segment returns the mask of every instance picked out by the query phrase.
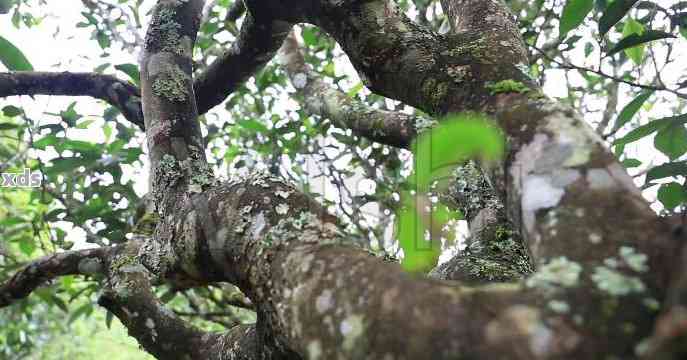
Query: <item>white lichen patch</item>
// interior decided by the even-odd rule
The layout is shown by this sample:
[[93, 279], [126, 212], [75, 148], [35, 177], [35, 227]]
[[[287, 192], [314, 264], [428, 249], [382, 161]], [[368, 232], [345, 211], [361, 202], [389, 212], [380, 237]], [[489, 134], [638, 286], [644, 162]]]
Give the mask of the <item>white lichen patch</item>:
[[591, 189], [595, 190], [612, 188], [616, 186], [616, 182], [614, 179], [606, 169], [601, 168], [599, 169], [589, 169], [587, 173], [587, 181]]
[[316, 340], [309, 342], [307, 347], [308, 359], [311, 360], [319, 360], [322, 354], [322, 348], [321, 344], [319, 340]]
[[147, 318], [145, 322], [145, 326], [149, 329], [154, 329], [155, 327], [155, 323], [153, 319], [151, 318]]
[[598, 289], [599, 289], [613, 296], [621, 296], [630, 294], [643, 292], [646, 288], [643, 282], [639, 278], [625, 275], [619, 271], [603, 266], [597, 266], [594, 271], [591, 277]]
[[255, 218], [250, 229], [250, 232], [253, 238], [256, 239], [260, 238], [262, 234], [262, 232], [265, 228], [267, 224], [266, 221], [265, 217], [263, 212], [260, 212]]
[[550, 208], [556, 206], [564, 194], [564, 189], [553, 185], [551, 176], [547, 176], [533, 175], [526, 178], [523, 186], [522, 203], [522, 207], [524, 211], [532, 212], [541, 209]]
[[593, 244], [598, 244], [602, 242], [602, 236], [596, 233], [592, 232], [593, 233], [590, 233], [588, 237], [589, 241]]
[[568, 313], [570, 311], [570, 307], [568, 303], [564, 301], [556, 300], [550, 300], [547, 305], [549, 309], [550, 309], [554, 312], [562, 314]]
[[308, 78], [307, 80], [307, 75], [304, 73], [298, 73], [293, 76], [292, 81], [293, 86], [297, 89], [304, 89], [307, 84]]
[[557, 287], [573, 287], [578, 285], [581, 272], [582, 272], [582, 266], [576, 262], [568, 260], [566, 257], [559, 257], [542, 266], [533, 274], [527, 279], [526, 284], [529, 287], [535, 287], [545, 289], [554, 289]]
[[622, 246], [619, 251], [621, 258], [628, 267], [633, 270], [637, 272], [647, 272], [648, 268], [647, 262], [649, 257], [645, 254], [637, 252], [633, 247]]
[[278, 196], [284, 199], [286, 199], [290, 196], [291, 192], [287, 191], [278, 190], [274, 193]]
[[315, 306], [317, 311], [321, 314], [324, 313], [333, 307], [334, 303], [333, 302], [333, 295], [331, 290], [324, 290], [321, 295], [317, 297]]
[[348, 315], [341, 323], [339, 329], [341, 333], [344, 338], [343, 347], [344, 350], [349, 352], [355, 349], [355, 346], [359, 338], [363, 335], [364, 331], [364, 319], [362, 315]]
[[569, 155], [562, 163], [563, 166], [568, 167], [578, 166], [586, 164], [589, 160], [595, 144], [599, 145], [603, 144], [601, 138], [583, 121], [576, 116], [570, 116], [566, 114], [566, 109], [557, 109], [560, 110], [547, 117], [546, 122], [546, 129], [556, 136], [554, 143], [560, 146], [570, 146], [572, 150]]
[[284, 203], [280, 203], [282, 204], [278, 204], [275, 209], [276, 213], [280, 215], [286, 215], [290, 209], [288, 205]]
[[526, 339], [531, 351], [535, 354], [544, 358], [552, 349], [553, 333], [542, 322], [540, 312], [535, 308], [523, 305], [513, 305], [504, 310], [496, 319], [489, 322], [485, 328], [485, 338], [488, 343], [499, 345], [504, 345], [509, 343], [515, 338], [522, 338]]

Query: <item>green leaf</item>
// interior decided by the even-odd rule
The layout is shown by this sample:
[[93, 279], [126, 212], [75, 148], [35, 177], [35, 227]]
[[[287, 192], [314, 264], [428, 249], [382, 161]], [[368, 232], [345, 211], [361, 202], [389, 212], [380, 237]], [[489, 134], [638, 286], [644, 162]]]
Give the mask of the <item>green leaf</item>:
[[248, 119], [244, 120], [238, 121], [238, 123], [241, 127], [260, 133], [265, 133], [269, 131], [269, 130], [265, 125], [258, 121], [254, 119]]
[[317, 43], [317, 36], [315, 33], [315, 29], [311, 27], [304, 27], [301, 32], [304, 42], [305, 46], [315, 46]]
[[[633, 19], [628, 19], [624, 25], [622, 34], [624, 38], [633, 34], [641, 35], [645, 30], [645, 26]], [[624, 50], [625, 53], [635, 64], [640, 65], [642, 61], [644, 54], [645, 45], [637, 45]]]
[[594, 0], [568, 0], [564, 6], [560, 21], [559, 30], [559, 37], [564, 38], [567, 33], [580, 25], [584, 20], [587, 15], [592, 9], [594, 4]]
[[2, 110], [3, 114], [8, 117], [14, 117], [19, 115], [23, 113], [22, 109], [12, 105], [7, 105], [9, 106], [5, 106]]
[[637, 112], [641, 107], [646, 100], [653, 94], [653, 91], [649, 90], [641, 93], [636, 97], [622, 109], [614, 124], [613, 131], [617, 130], [630, 121]]
[[50, 134], [34, 142], [33, 143], [33, 147], [37, 149], [44, 150], [48, 146], [57, 144], [59, 140], [55, 135], [51, 134]]
[[118, 70], [123, 72], [130, 77], [134, 84], [139, 85], [140, 85], [140, 72], [138, 66], [134, 64], [126, 63], [128, 64], [123, 64], [115, 65], [114, 67]]
[[88, 119], [90, 120], [85, 120], [76, 125], [77, 130], [78, 129], [85, 129], [93, 123], [96, 121], [92, 119]]
[[33, 67], [25, 56], [20, 50], [4, 37], [0, 36], [0, 61], [11, 71], [32, 71]]
[[599, 30], [599, 34], [602, 38], [618, 21], [620, 21], [638, 0], [615, 0], [607, 7], [602, 16], [599, 20], [598, 25]]
[[27, 238], [23, 238], [19, 243], [19, 246], [20, 250], [23, 254], [27, 256], [31, 256], [35, 250], [36, 249], [36, 245], [33, 238], [31, 237], [25, 237]]
[[449, 176], [456, 166], [462, 163], [471, 157], [480, 156], [490, 160], [498, 158], [503, 154], [504, 148], [503, 138], [499, 131], [482, 115], [469, 113], [450, 116], [440, 121], [440, 125], [427, 132], [422, 133], [411, 147], [415, 156], [415, 180], [416, 190], [420, 192], [427, 192], [432, 182]]
[[112, 322], [114, 317], [113, 313], [109, 311], [106, 311], [106, 317], [105, 321], [107, 329], [110, 329], [111, 327]]
[[610, 50], [607, 52], [606, 57], [611, 56], [623, 50], [639, 45], [656, 40], [667, 38], [675, 38], [675, 36], [671, 34], [662, 31], [654, 30], [648, 30], [640, 35], [636, 34], [632, 34], [623, 38]]
[[632, 168], [640, 166], [642, 163], [640, 160], [631, 158], [630, 159], [626, 159], [622, 161], [622, 165], [626, 168]]
[[69, 318], [68, 320], [68, 324], [72, 323], [80, 317], [82, 316], [86, 316], [92, 312], [93, 308], [92, 304], [88, 303], [81, 306], [75, 310]]
[[8, 130], [15, 129], [19, 127], [19, 125], [11, 123], [0, 123], [0, 131], [4, 130]]
[[347, 97], [348, 96], [352, 98], [355, 98], [358, 93], [362, 90], [364, 85], [363, 84], [362, 82], [359, 82], [351, 88], [347, 93]]
[[655, 148], [665, 154], [672, 161], [687, 152], [687, 131], [683, 123], [674, 123], [659, 130], [654, 140]]
[[680, 205], [684, 203], [687, 199], [687, 193], [683, 187], [683, 186], [675, 182], [670, 183], [661, 185], [661, 187], [659, 188], [657, 196], [659, 201], [663, 204], [665, 208], [671, 210]]
[[671, 162], [667, 163], [651, 168], [647, 173], [645, 183], [648, 183], [654, 180], [660, 179], [668, 177], [681, 176], [687, 176], [687, 161], [681, 161], [679, 162]]
[[613, 145], [624, 145], [641, 139], [674, 123], [684, 124], [687, 120], [687, 114], [679, 115], [680, 116], [669, 117], [653, 120], [646, 124], [635, 128], [623, 137], [614, 141]]

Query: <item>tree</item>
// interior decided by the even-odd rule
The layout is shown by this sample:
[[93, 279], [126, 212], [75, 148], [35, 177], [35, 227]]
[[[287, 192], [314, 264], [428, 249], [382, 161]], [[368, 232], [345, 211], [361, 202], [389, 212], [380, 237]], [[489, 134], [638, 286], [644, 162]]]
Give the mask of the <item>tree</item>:
[[[541, 31], [561, 33], [539, 48], [535, 21], [543, 7], [517, 2], [510, 3], [533, 33], [522, 34], [508, 7], [500, 1], [442, 0], [448, 31], [436, 33], [440, 20], [434, 2], [415, 1], [421, 15], [416, 23], [392, 0], [283, 2], [216, 2], [206, 7], [203, 0], [161, 0], [156, 3], [141, 47], [140, 80], [135, 66], [117, 65], [133, 82], [98, 73], [35, 73], [14, 45], [3, 50], [3, 63], [20, 71], [0, 74], [0, 96], [41, 95], [89, 96], [103, 100], [117, 110], [106, 110], [107, 121], [114, 121], [118, 113], [144, 131], [150, 165], [150, 192], [141, 200], [122, 179], [121, 163], [133, 162], [142, 150], [125, 147], [135, 130], [116, 122], [120, 140], [105, 147], [68, 138], [65, 126], [84, 126], [73, 106], [60, 113], [61, 124], [37, 129], [18, 107], [5, 107], [5, 116], [26, 118], [26, 126], [9, 120], [3, 128], [31, 136], [33, 149], [57, 148], [43, 191], [34, 196], [42, 222], [33, 225], [35, 234], [65, 249], [64, 234], [45, 224], [63, 219], [79, 224], [94, 220], [103, 226], [84, 225], [87, 238], [96, 248], [61, 251], [24, 264], [0, 288], [0, 305], [7, 306], [25, 298], [46, 281], [69, 275], [91, 276], [100, 292], [98, 303], [119, 319], [146, 351], [161, 359], [340, 358], [344, 359], [564, 358], [628, 357], [679, 358], [684, 355], [684, 260], [681, 228], [654, 213], [617, 157], [581, 116], [574, 97], [568, 102], [547, 97], [530, 72], [530, 61], [581, 71], [595, 81], [586, 91], [603, 84], [610, 103], [598, 128], [612, 140], [619, 157], [624, 145], [657, 131], [656, 146], [674, 161], [650, 170], [652, 180], [684, 174], [684, 164], [676, 160], [685, 153], [684, 114], [655, 120], [615, 137], [650, 95], [643, 93], [622, 110], [609, 136], [605, 131], [614, 116], [619, 83], [675, 96], [685, 106], [680, 86], [666, 86], [657, 68], [650, 86], [638, 78], [572, 65], [565, 57], [565, 47], [576, 43], [565, 35], [581, 24], [595, 5], [590, 1], [569, 0], [559, 14], [547, 9]], [[454, 281], [440, 281], [404, 271], [396, 262], [369, 253], [320, 202], [283, 178], [280, 155], [309, 147], [287, 146], [286, 134], [330, 134], [345, 143], [354, 136], [398, 148], [407, 148], [423, 130], [451, 114], [487, 117], [507, 138], [506, 154], [500, 163], [472, 162], [458, 172], [467, 185], [447, 195], [471, 222], [472, 244], [431, 276]], [[226, 282], [242, 291], [231, 304], [255, 311], [255, 324], [238, 323], [219, 333], [199, 328], [165, 305], [153, 288], [164, 285], [176, 292], [188, 289], [211, 289]], [[383, 110], [328, 83], [332, 70], [309, 67], [292, 27], [302, 23], [314, 25], [300, 31], [305, 44], [333, 54], [333, 39], [345, 53], [369, 91], [417, 109], [417, 113]], [[247, 109], [261, 115], [274, 105], [270, 84], [283, 82], [286, 74], [304, 107], [297, 114], [330, 121], [305, 121], [299, 126], [273, 119], [269, 127], [253, 117], [235, 121], [238, 127], [218, 127], [201, 116], [233, 94], [225, 106], [240, 119]], [[240, 150], [235, 137], [258, 139], [251, 145], [259, 158], [268, 159], [271, 173], [254, 173], [227, 181], [218, 180], [208, 159], [216, 139], [228, 140], [230, 162]], [[675, 35], [626, 20], [622, 39], [602, 51], [615, 73], [627, 59], [644, 65], [644, 44], [658, 40], [671, 50]], [[120, 28], [140, 26], [138, 7], [131, 6], [131, 21], [109, 18], [118, 5], [84, 0], [85, 16], [103, 50], [116, 41], [133, 48], [139, 44]], [[636, 2], [617, 0], [595, 12], [601, 33], [610, 32]], [[656, 20], [660, 13], [671, 31], [685, 31], [684, 4], [667, 8], [642, 2]], [[378, 152], [373, 163], [357, 160], [360, 168], [373, 178], [380, 163], [401, 182], [397, 152]], [[136, 223], [154, 219], [154, 231], [130, 234], [125, 218], [134, 212], [134, 203], [112, 208], [123, 196], [136, 200], [141, 211]], [[662, 185], [659, 196], [668, 209], [679, 208], [685, 197], [681, 185]], [[222, 27], [229, 30], [245, 11], [241, 27], [228, 51], [213, 36]], [[381, 239], [339, 200], [343, 215], [358, 227], [358, 236]], [[241, 100], [242, 84], [256, 73], [251, 101]], [[83, 180], [86, 172], [111, 174], [115, 181]], [[343, 187], [339, 169], [330, 165], [329, 174]], [[283, 72], [269, 62], [278, 50]], [[378, 200], [388, 209], [403, 211], [403, 206]], [[331, 125], [351, 132], [329, 132]], [[59, 180], [67, 172], [72, 182]], [[412, 253], [406, 246], [404, 262]]]

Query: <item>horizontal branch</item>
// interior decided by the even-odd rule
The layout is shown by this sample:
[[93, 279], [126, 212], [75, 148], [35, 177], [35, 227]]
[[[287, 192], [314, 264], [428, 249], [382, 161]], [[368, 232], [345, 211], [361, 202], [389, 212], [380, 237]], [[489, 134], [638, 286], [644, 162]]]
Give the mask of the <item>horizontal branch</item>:
[[292, 33], [284, 42], [280, 50], [280, 60], [298, 94], [303, 96], [303, 105], [311, 114], [330, 119], [337, 126], [344, 129], [350, 129], [355, 134], [380, 143], [403, 148], [407, 148], [416, 134], [416, 128], [426, 124], [432, 124], [430, 120], [399, 112], [386, 111], [373, 108], [362, 102], [352, 98], [343, 92], [326, 83], [319, 74], [314, 71], [306, 64], [295, 35]]
[[89, 96], [103, 100], [120, 110], [126, 119], [143, 129], [144, 127], [143, 114], [141, 108], [140, 90], [132, 84], [121, 80], [113, 76], [94, 73], [46, 72], [20, 72], [0, 73], [0, 97], [24, 95], [50, 95]]
[[63, 252], [46, 256], [31, 262], [16, 273], [5, 283], [0, 285], [0, 307], [4, 307], [9, 305], [28, 296], [32, 291], [49, 281], [61, 276], [70, 275], [92, 275], [102, 273], [104, 269], [102, 265], [106, 263], [108, 257], [112, 252], [114, 248], [106, 247], [98, 248]]

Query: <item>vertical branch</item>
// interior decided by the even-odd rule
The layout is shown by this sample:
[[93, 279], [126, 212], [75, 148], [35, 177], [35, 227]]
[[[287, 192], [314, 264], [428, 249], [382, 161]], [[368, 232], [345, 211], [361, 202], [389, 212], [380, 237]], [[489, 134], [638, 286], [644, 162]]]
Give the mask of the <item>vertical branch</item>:
[[[204, 148], [200, 128], [197, 119], [198, 114], [192, 82], [192, 52], [201, 19], [204, 0], [177, 1], [171, 0], [160, 0], [154, 9], [152, 20], [147, 33], [141, 66], [141, 75], [143, 110], [146, 126], [146, 132], [152, 167], [152, 191], [158, 200], [162, 194], [173, 194], [185, 190], [187, 186], [197, 190], [208, 184], [211, 174], [204, 155]], [[199, 181], [191, 179], [205, 179]]]

